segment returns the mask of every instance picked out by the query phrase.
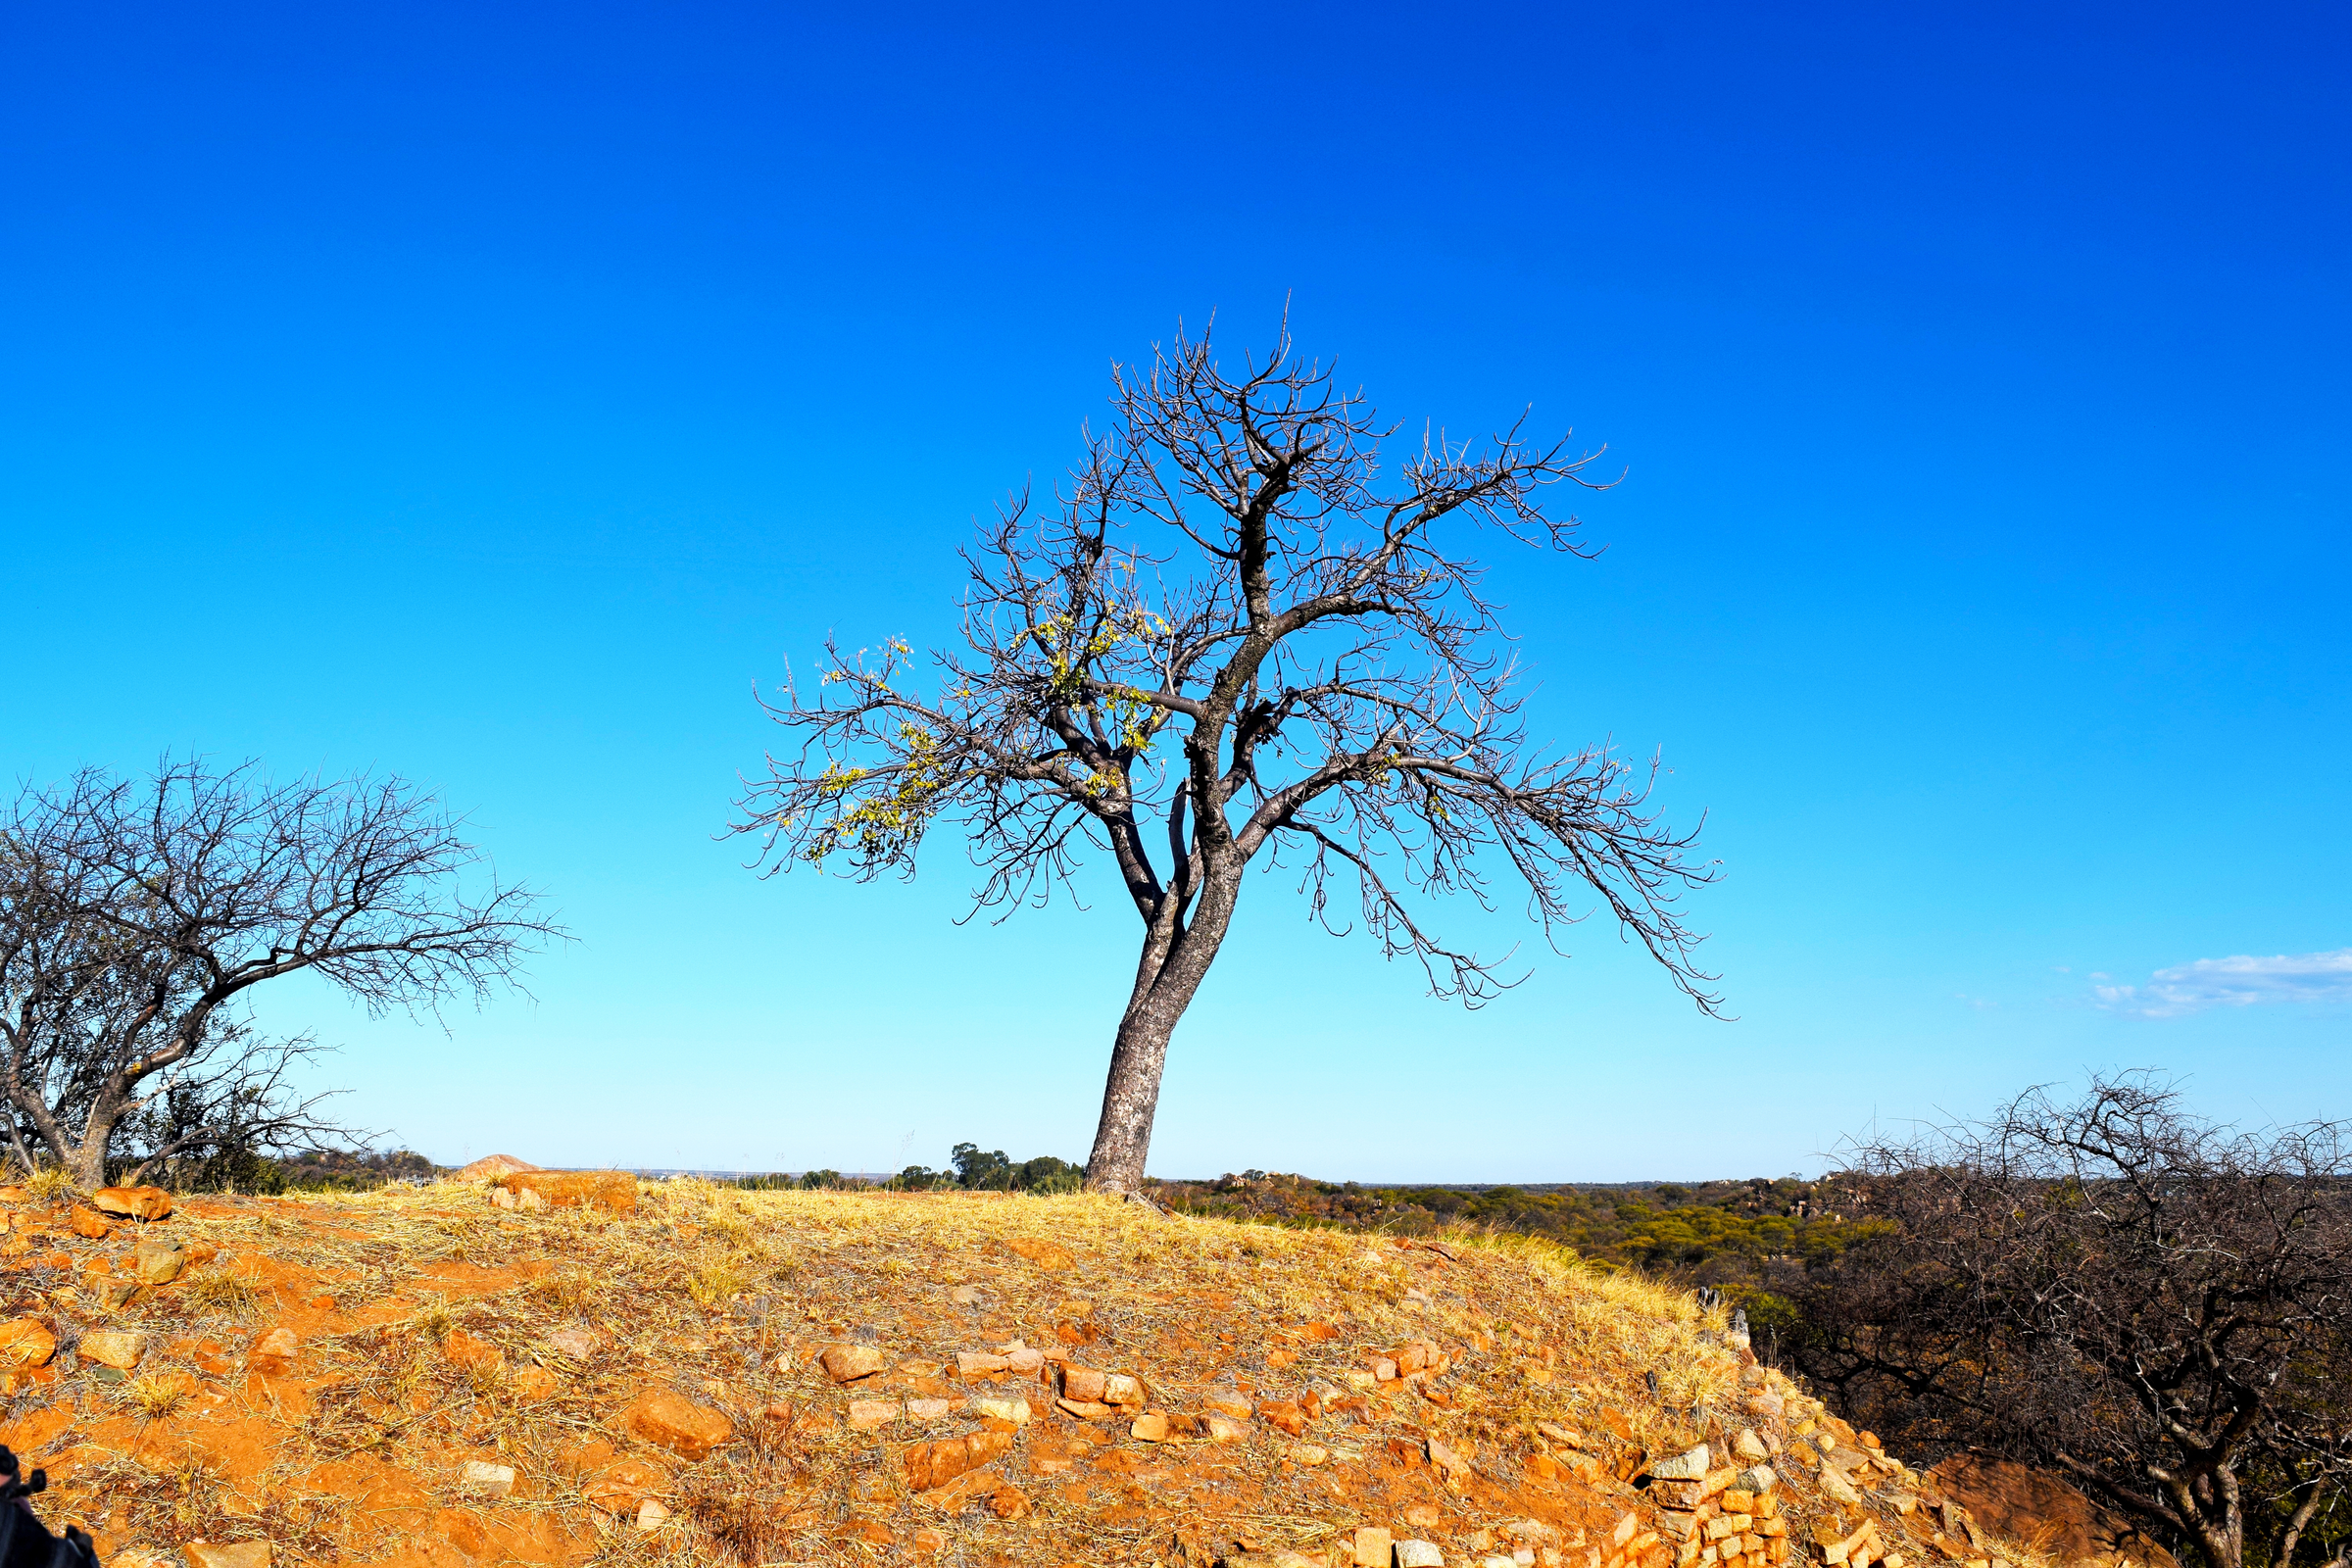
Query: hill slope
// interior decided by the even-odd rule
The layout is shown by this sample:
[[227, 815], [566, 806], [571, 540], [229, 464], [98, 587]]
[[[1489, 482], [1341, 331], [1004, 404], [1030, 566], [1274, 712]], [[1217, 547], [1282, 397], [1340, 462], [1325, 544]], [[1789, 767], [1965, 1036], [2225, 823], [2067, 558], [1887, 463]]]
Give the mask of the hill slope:
[[[195, 1200], [139, 1228], [14, 1195], [0, 1356], [16, 1355], [1, 1439], [50, 1470], [46, 1517], [83, 1522], [111, 1563], [164, 1559], [253, 1568], [266, 1542], [276, 1560], [466, 1568], [495, 1562], [1042, 1563], [1511, 1561], [1629, 1568], [1908, 1557], [1980, 1555], [1921, 1482], [1757, 1367], [1683, 1296], [1587, 1270], [1543, 1244], [1462, 1238], [1405, 1241], [1176, 1218], [1107, 1200], [737, 1192], [698, 1182], [606, 1178], [601, 1208], [590, 1181], [508, 1175], [504, 1209], [470, 1184], [302, 1200]], [[184, 1274], [143, 1289], [130, 1277], [137, 1230], [180, 1241]], [[1768, 1453], [1778, 1481], [1754, 1502], [1751, 1465]]]

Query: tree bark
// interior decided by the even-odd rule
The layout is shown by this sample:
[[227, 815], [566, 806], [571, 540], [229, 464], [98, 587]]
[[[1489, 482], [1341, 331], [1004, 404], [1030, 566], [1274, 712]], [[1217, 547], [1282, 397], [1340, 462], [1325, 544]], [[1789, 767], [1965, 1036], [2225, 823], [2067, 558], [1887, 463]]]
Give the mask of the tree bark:
[[1179, 927], [1172, 912], [1149, 930], [1134, 991], [1116, 1033], [1097, 1136], [1087, 1166], [1086, 1189], [1121, 1195], [1141, 1192], [1160, 1084], [1174, 1030], [1204, 978], [1228, 929], [1238, 893], [1239, 865], [1210, 871], [1192, 923]]

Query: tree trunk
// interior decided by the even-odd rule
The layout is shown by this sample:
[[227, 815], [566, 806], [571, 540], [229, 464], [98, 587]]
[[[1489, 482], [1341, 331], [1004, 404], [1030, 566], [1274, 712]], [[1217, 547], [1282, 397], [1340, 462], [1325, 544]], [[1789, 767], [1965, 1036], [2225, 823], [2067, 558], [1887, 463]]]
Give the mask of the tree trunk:
[[1117, 1031], [1095, 1143], [1087, 1166], [1087, 1190], [1124, 1195], [1142, 1190], [1161, 1077], [1173, 1032], [1206, 973], [1229, 927], [1238, 890], [1239, 866], [1228, 872], [1210, 872], [1191, 925], [1169, 935], [1158, 927], [1148, 932], [1135, 989]]

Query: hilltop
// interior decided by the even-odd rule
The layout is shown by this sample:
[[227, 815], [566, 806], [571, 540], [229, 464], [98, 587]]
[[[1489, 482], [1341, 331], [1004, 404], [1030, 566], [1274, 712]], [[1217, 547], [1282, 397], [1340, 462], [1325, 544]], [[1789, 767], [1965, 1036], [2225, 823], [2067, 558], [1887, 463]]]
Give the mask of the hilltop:
[[1584, 1265], [1553, 1245], [1512, 1237], [1392, 1238], [1187, 1218], [1093, 1197], [739, 1191], [691, 1180], [515, 1172], [497, 1180], [300, 1199], [182, 1199], [165, 1219], [110, 1218], [62, 1195], [0, 1190], [9, 1207], [6, 1442], [50, 1472], [44, 1516], [92, 1530], [108, 1562], [253, 1568], [266, 1561], [400, 1565], [936, 1561], [962, 1564], [1533, 1563], [1596, 1568], [1985, 1560], [1964, 1511], [1752, 1358], [1690, 1295]]

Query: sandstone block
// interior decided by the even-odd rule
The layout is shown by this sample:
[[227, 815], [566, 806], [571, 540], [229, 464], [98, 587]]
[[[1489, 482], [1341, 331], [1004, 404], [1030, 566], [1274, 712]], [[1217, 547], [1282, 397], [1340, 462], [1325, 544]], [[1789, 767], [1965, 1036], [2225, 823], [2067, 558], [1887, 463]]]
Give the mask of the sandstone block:
[[1447, 1483], [1455, 1485], [1466, 1483], [1473, 1473], [1473, 1469], [1467, 1457], [1432, 1438], [1426, 1442], [1427, 1456], [1432, 1465], [1438, 1468]]
[[653, 1494], [666, 1488], [669, 1476], [659, 1467], [642, 1459], [624, 1457], [605, 1465], [587, 1478], [584, 1490], [591, 1503], [607, 1512], [625, 1516], [635, 1514]]
[[[1554, 1423], [1545, 1421], [1538, 1423], [1538, 1432], [1549, 1441], [1581, 1451], [1587, 1445], [1582, 1434]], [[1656, 1472], [1653, 1466], [1653, 1477]]]
[[884, 1370], [887, 1360], [882, 1351], [870, 1346], [851, 1345], [836, 1345], [827, 1348], [820, 1357], [820, 1363], [829, 1376], [837, 1383], [845, 1383], [868, 1377]]
[[625, 1171], [586, 1171], [553, 1172], [532, 1170], [500, 1175], [497, 1185], [519, 1200], [524, 1193], [536, 1193], [547, 1207], [592, 1207], [618, 1214], [635, 1214], [638, 1200], [636, 1177]]
[[1770, 1458], [1770, 1451], [1760, 1437], [1751, 1429], [1742, 1428], [1738, 1434], [1733, 1443], [1734, 1451], [1739, 1457], [1754, 1462], [1760, 1462]]
[[1232, 1385], [1220, 1385], [1203, 1392], [1200, 1401], [1206, 1411], [1231, 1418], [1236, 1421], [1248, 1421], [1253, 1413], [1251, 1402]]
[[1004, 1353], [1009, 1370], [1018, 1375], [1035, 1375], [1042, 1370], [1046, 1359], [1045, 1352], [1041, 1349], [1023, 1347]]
[[1352, 1561], [1356, 1568], [1390, 1568], [1393, 1556], [1394, 1539], [1390, 1531], [1382, 1527], [1366, 1526], [1356, 1529], [1352, 1539]]
[[902, 1408], [896, 1399], [851, 1399], [847, 1412], [847, 1423], [853, 1430], [865, 1431], [875, 1430], [887, 1425], [899, 1418]]
[[149, 1285], [169, 1283], [178, 1278], [186, 1266], [187, 1258], [185, 1248], [175, 1239], [157, 1237], [143, 1237], [133, 1251], [134, 1274], [139, 1283]]
[[958, 1351], [956, 1358], [958, 1371], [965, 1376], [997, 1374], [1010, 1370], [1010, 1363], [1007, 1357], [990, 1352], [970, 1351]]
[[1165, 1414], [1158, 1412], [1149, 1412], [1136, 1418], [1130, 1427], [1131, 1435], [1139, 1441], [1152, 1443], [1161, 1443], [1169, 1441], [1171, 1436], [1170, 1422]]
[[280, 1375], [287, 1371], [299, 1349], [300, 1341], [290, 1328], [280, 1326], [269, 1331], [258, 1338], [247, 1354], [246, 1363], [250, 1370], [270, 1375]]
[[1442, 1548], [1433, 1543], [1420, 1540], [1406, 1540], [1394, 1543], [1394, 1559], [1396, 1568], [1445, 1568], [1445, 1558]]
[[1070, 1415], [1082, 1420], [1107, 1420], [1117, 1413], [1115, 1407], [1097, 1401], [1080, 1401], [1062, 1397], [1055, 1401], [1057, 1408]]
[[270, 1544], [266, 1542], [253, 1542], [230, 1544], [217, 1544], [197, 1541], [188, 1543], [180, 1548], [191, 1568], [270, 1568], [272, 1550]]
[[104, 1215], [93, 1209], [77, 1205], [72, 1211], [69, 1220], [70, 1227], [74, 1233], [87, 1239], [102, 1240], [112, 1235], [115, 1228], [114, 1224]]
[[601, 1344], [600, 1336], [593, 1330], [580, 1326], [570, 1326], [554, 1332], [548, 1336], [548, 1345], [573, 1361], [585, 1361], [595, 1354]]
[[948, 1416], [954, 1408], [953, 1401], [943, 1398], [909, 1398], [906, 1406], [907, 1415], [915, 1420], [927, 1422], [939, 1420]]
[[504, 1497], [512, 1494], [515, 1482], [515, 1473], [512, 1466], [481, 1461], [466, 1461], [461, 1470], [461, 1490], [470, 1495]]
[[967, 1401], [967, 1409], [974, 1415], [1024, 1425], [1031, 1419], [1031, 1408], [1026, 1398], [999, 1396], [975, 1396]]
[[1312, 1444], [1301, 1443], [1292, 1446], [1287, 1456], [1296, 1463], [1306, 1466], [1320, 1465], [1329, 1461], [1330, 1455], [1328, 1448]]
[[490, 1189], [488, 1200], [492, 1206], [512, 1211], [517, 1207], [517, 1200], [511, 1190], [501, 1187]]
[[1374, 1378], [1377, 1382], [1386, 1382], [1396, 1380], [1399, 1375], [1397, 1365], [1394, 1359], [1384, 1356], [1374, 1360], [1371, 1370]]
[[1247, 1429], [1242, 1423], [1228, 1416], [1211, 1413], [1200, 1417], [1207, 1441], [1219, 1444], [1234, 1444], [1246, 1441]]
[[648, 1389], [621, 1415], [622, 1428], [641, 1439], [666, 1448], [690, 1460], [698, 1460], [734, 1438], [732, 1423], [719, 1411], [695, 1403], [666, 1389]]
[[662, 1504], [654, 1498], [648, 1497], [640, 1503], [634, 1519], [634, 1527], [640, 1532], [649, 1534], [660, 1530], [669, 1521], [670, 1513]]
[[27, 1385], [21, 1374], [28, 1369], [48, 1364], [55, 1354], [57, 1343], [54, 1333], [38, 1320], [27, 1317], [0, 1322], [0, 1369], [6, 1369], [5, 1393], [15, 1393]]
[[1649, 1469], [1653, 1480], [1676, 1481], [1703, 1481], [1709, 1473], [1710, 1454], [1706, 1445], [1701, 1444], [1681, 1454], [1654, 1462]]
[[144, 1221], [160, 1220], [169, 1216], [174, 1207], [170, 1194], [155, 1186], [144, 1185], [135, 1187], [106, 1187], [92, 1194], [89, 1200], [92, 1206], [104, 1212]]
[[85, 1358], [109, 1366], [124, 1370], [135, 1368], [142, 1357], [147, 1344], [147, 1336], [140, 1331], [97, 1331], [82, 1335], [77, 1346], [78, 1352]]
[[1295, 1437], [1302, 1435], [1307, 1421], [1305, 1412], [1298, 1401], [1282, 1400], [1265, 1402], [1256, 1407], [1255, 1414], [1289, 1435]]
[[1108, 1375], [1101, 1371], [1065, 1363], [1063, 1378], [1062, 1396], [1066, 1399], [1082, 1403], [1102, 1402]]
[[966, 1284], [954, 1287], [950, 1293], [951, 1301], [955, 1304], [965, 1306], [975, 1306], [981, 1303], [982, 1292], [978, 1286]]
[[1019, 1488], [1008, 1483], [999, 1487], [989, 1495], [989, 1509], [998, 1519], [1010, 1521], [1026, 1517], [1031, 1511], [1030, 1499]]
[[1146, 1401], [1142, 1384], [1134, 1376], [1123, 1374], [1112, 1374], [1105, 1378], [1102, 1398], [1103, 1402], [1115, 1405], [1140, 1406]]
[[952, 1438], [914, 1445], [906, 1450], [903, 1461], [911, 1490], [930, 1491], [988, 1463], [1011, 1450], [1012, 1435], [997, 1431], [982, 1431], [959, 1438]]

